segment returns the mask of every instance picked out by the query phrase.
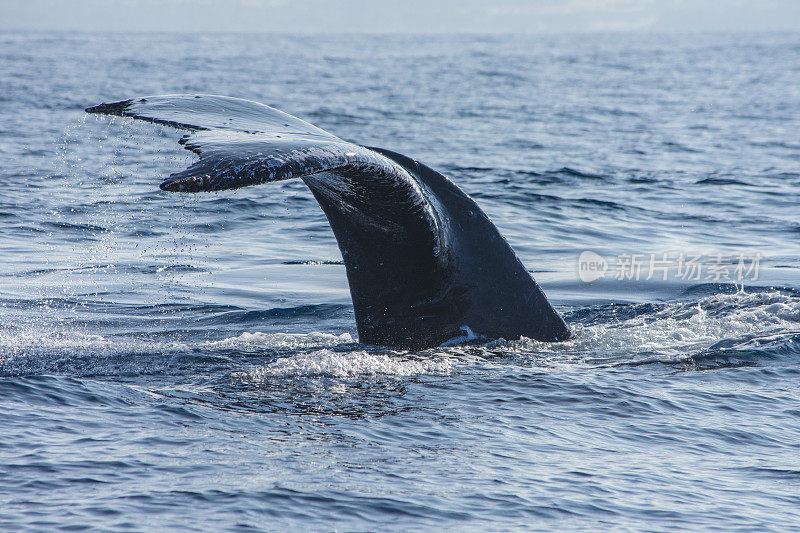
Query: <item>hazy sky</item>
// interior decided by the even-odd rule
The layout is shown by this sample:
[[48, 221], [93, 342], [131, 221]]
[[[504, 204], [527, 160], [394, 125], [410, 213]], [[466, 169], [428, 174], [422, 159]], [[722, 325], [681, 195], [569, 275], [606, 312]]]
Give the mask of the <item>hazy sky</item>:
[[0, 0], [0, 29], [134, 30], [207, 31], [360, 32], [411, 32], [434, 33], [444, 32], [539, 33], [545, 32], [630, 31], [641, 30], [665, 32], [703, 30], [800, 30], [800, 0], [415, 0], [63, 0]]

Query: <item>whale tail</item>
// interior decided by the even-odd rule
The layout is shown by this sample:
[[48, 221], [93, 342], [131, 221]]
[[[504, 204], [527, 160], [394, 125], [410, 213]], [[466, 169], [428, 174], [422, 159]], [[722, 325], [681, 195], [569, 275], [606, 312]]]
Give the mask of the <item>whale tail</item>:
[[293, 178], [303, 178], [329, 219], [345, 263], [360, 339], [364, 343], [416, 349], [436, 346], [459, 335], [465, 326], [484, 336], [514, 338], [525, 336], [546, 342], [568, 339], [570, 331], [498, 231], [473, 201], [446, 178], [423, 164], [391, 151], [361, 146], [341, 139], [302, 120], [265, 105], [235, 98], [203, 95], [168, 95], [127, 100], [88, 108], [86, 112], [134, 118], [190, 131], [178, 141], [200, 158], [186, 169], [170, 175], [160, 186], [165, 191], [194, 192], [232, 189]]

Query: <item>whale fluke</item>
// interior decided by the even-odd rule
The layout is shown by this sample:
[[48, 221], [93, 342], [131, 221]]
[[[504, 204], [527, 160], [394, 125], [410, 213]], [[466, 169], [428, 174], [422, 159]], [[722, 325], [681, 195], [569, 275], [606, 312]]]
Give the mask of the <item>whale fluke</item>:
[[514, 339], [523, 336], [543, 341], [567, 340], [571, 332], [502, 236], [476, 203], [445, 177], [421, 163], [392, 151], [349, 143], [302, 120], [265, 105], [237, 98], [203, 95], [169, 95], [133, 99], [87, 108], [87, 112], [134, 118], [190, 131], [178, 141], [200, 158], [185, 170], [170, 175], [160, 186], [165, 191], [196, 192], [230, 189], [301, 177], [326, 213], [341, 251], [351, 290], [360, 342], [412, 349], [433, 347], [463, 335], [464, 328], [485, 337]]

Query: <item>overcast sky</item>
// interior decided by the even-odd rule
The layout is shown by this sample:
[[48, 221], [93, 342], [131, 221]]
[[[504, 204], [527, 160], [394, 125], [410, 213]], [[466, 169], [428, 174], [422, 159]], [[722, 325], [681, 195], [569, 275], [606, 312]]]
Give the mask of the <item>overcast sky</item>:
[[130, 30], [192, 31], [229, 31], [370, 33], [407, 32], [436, 33], [446, 32], [535, 33], [609, 31], [651, 31], [664, 32], [706, 30], [800, 30], [800, 0], [425, 0], [23, 0], [0, 0], [0, 29]]

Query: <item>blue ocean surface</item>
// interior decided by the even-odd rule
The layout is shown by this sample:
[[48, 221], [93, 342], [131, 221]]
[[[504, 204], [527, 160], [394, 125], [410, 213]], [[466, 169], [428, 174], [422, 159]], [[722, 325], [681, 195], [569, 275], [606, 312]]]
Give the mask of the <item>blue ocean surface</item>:
[[[533, 36], [337, 36], [60, 33], [0, 32], [0, 512], [1, 530], [417, 531], [422, 530], [797, 531], [800, 517], [800, 34], [613, 34]], [[160, 180], [195, 160], [176, 143], [181, 133], [167, 127], [87, 116], [85, 106], [165, 92], [219, 94], [258, 100], [305, 119], [347, 140], [408, 154], [450, 177], [486, 210], [575, 333], [568, 342], [551, 344], [505, 338], [411, 353], [359, 344], [341, 255], [322, 211], [300, 179], [214, 194], [183, 195], [159, 191]]]

